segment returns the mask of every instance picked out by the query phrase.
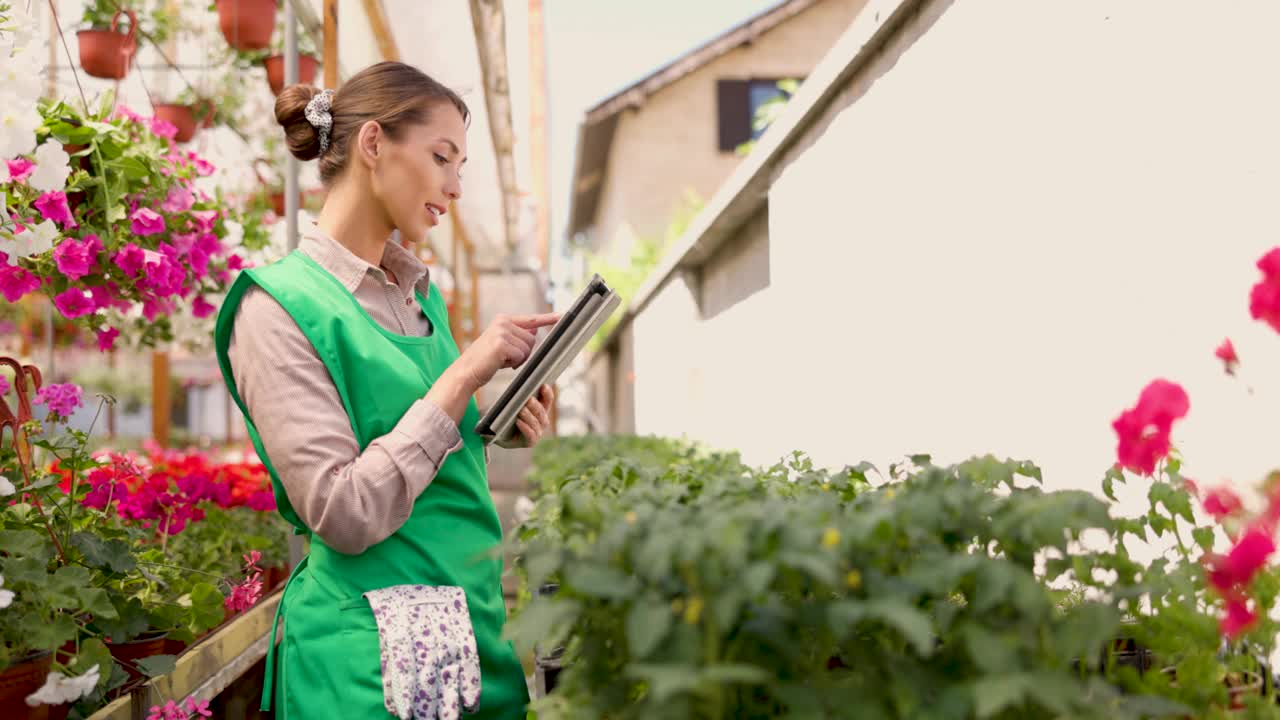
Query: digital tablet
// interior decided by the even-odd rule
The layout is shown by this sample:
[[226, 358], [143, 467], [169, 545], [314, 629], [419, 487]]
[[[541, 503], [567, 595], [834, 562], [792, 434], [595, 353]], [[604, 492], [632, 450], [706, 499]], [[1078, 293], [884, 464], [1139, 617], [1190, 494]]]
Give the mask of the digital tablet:
[[572, 360], [620, 305], [621, 299], [597, 273], [590, 281], [569, 309], [561, 317], [520, 368], [514, 379], [476, 425], [475, 430], [487, 443], [505, 441], [519, 434], [516, 421], [520, 411], [543, 384], [553, 384]]

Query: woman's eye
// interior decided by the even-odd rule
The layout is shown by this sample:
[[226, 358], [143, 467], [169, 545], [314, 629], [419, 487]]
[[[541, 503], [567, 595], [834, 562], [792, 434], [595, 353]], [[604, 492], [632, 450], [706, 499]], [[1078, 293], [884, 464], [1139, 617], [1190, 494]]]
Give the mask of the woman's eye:
[[437, 163], [441, 165], [447, 164], [447, 158], [438, 153], [434, 153], [434, 157]]

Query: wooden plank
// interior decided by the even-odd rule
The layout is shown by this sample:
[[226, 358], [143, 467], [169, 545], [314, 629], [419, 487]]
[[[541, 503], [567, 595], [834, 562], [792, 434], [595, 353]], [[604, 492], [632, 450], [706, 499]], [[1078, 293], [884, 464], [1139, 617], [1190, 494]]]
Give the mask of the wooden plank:
[[338, 14], [338, 0], [324, 0], [323, 27], [323, 52], [324, 88], [337, 88], [339, 79]]
[[383, 60], [392, 61], [399, 61], [400, 57], [395, 39], [390, 27], [383, 0], [362, 0], [365, 12], [369, 22]]
[[169, 382], [170, 378], [169, 357], [167, 353], [158, 351], [152, 353], [152, 438], [162, 447], [168, 447], [170, 438], [171, 406], [172, 401]]
[[198, 699], [211, 699], [265, 655], [272, 623], [282, 594], [278, 590], [189, 649], [178, 658], [175, 670], [172, 674], [153, 679], [130, 695], [116, 700], [90, 717], [89, 720], [131, 720], [135, 717], [144, 717], [152, 705], [163, 705], [170, 699], [180, 702], [190, 695]]

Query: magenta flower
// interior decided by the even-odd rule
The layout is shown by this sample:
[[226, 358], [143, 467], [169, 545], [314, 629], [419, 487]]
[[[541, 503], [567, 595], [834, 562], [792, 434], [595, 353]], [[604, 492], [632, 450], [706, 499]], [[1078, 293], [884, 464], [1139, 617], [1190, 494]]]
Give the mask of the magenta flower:
[[142, 312], [145, 319], [149, 322], [154, 322], [158, 316], [172, 314], [173, 307], [172, 303], [168, 300], [157, 298], [148, 298], [143, 302]]
[[161, 206], [162, 210], [168, 213], [173, 214], [181, 213], [190, 210], [194, 203], [195, 199], [191, 191], [185, 188], [179, 186], [171, 189]]
[[199, 231], [203, 233], [212, 232], [215, 223], [218, 217], [217, 211], [211, 210], [193, 211], [191, 215], [197, 222], [197, 227]]
[[182, 267], [167, 256], [158, 255], [157, 259], [147, 261], [144, 266], [145, 288], [154, 291], [159, 297], [167, 297], [178, 293], [181, 289], [186, 273]]
[[152, 133], [159, 137], [172, 140], [176, 137], [177, 131], [176, 126], [167, 121], [157, 117], [152, 117], [147, 122]]
[[54, 297], [53, 301], [58, 310], [67, 318], [72, 319], [83, 316], [92, 312], [96, 309], [92, 296], [83, 289], [72, 287]]
[[9, 176], [9, 181], [13, 183], [23, 183], [34, 171], [36, 166], [33, 161], [23, 158], [16, 158], [18, 159], [7, 160], [6, 163]]
[[192, 160], [198, 176], [207, 177], [212, 175], [216, 170], [215, 166], [202, 158], [197, 157]]
[[58, 270], [71, 280], [77, 280], [89, 274], [96, 260], [96, 253], [91, 255], [92, 245], [86, 241], [79, 241], [67, 238], [54, 248], [53, 254]]
[[76, 224], [69, 207], [67, 197], [63, 191], [50, 191], [42, 194], [33, 204], [45, 219], [67, 226], [75, 226]]
[[72, 415], [76, 409], [83, 406], [82, 389], [73, 383], [64, 383], [42, 386], [36, 393], [33, 403], [38, 405], [45, 404], [52, 413], [64, 418]]
[[148, 208], [139, 208], [131, 214], [131, 231], [135, 234], [143, 237], [165, 232], [165, 220], [161, 215]]
[[197, 318], [206, 318], [214, 314], [218, 307], [206, 301], [203, 297], [197, 296], [192, 303], [192, 314]]
[[120, 103], [116, 108], [116, 113], [117, 117], [123, 117], [133, 122], [142, 123], [144, 119], [128, 107]]
[[194, 698], [188, 697], [185, 704], [186, 710], [194, 715], [198, 715], [202, 717], [211, 717], [212, 713], [209, 709], [209, 700], [195, 700]]
[[0, 262], [0, 293], [9, 303], [15, 303], [26, 295], [39, 289], [41, 284], [41, 279], [21, 267], [11, 266], [4, 262]]
[[170, 243], [172, 248], [176, 251], [176, 258], [187, 254], [195, 244], [196, 238], [195, 233], [172, 233], [170, 236]]
[[113, 349], [116, 339], [119, 335], [119, 330], [113, 327], [110, 327], [104, 330], [100, 330], [96, 331], [97, 341], [97, 345], [100, 352], [107, 352]]
[[245, 267], [244, 262], [244, 258], [238, 255], [232, 254], [227, 258], [227, 269], [235, 271], [240, 270]]
[[128, 277], [136, 277], [144, 264], [145, 256], [144, 251], [136, 244], [130, 243], [127, 244], [117, 252], [113, 260], [114, 264], [122, 270]]
[[0, 395], [5, 395], [10, 391], [11, 387], [10, 383], [5, 375], [0, 375]]
[[278, 508], [272, 490], [262, 490], [250, 495], [245, 504], [251, 509], [260, 512], [273, 512]]

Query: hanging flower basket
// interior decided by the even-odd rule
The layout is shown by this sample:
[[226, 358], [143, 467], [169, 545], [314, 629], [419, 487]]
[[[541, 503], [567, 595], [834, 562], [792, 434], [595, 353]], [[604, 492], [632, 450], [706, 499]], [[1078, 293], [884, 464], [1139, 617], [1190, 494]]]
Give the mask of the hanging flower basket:
[[[110, 29], [92, 29], [79, 31], [77, 35], [81, 65], [87, 74], [98, 78], [119, 80], [126, 77], [131, 66], [137, 48], [136, 37], [137, 18], [133, 10], [123, 9], [116, 12], [111, 21]], [[127, 32], [120, 32], [118, 28], [119, 19], [122, 14], [127, 16], [129, 26]]]
[[[273, 55], [266, 58], [264, 62], [270, 86], [274, 95], [278, 96], [285, 86], [284, 73], [285, 57], [282, 55]], [[314, 56], [306, 54], [299, 54], [298, 80], [299, 84], [313, 84], [318, 63]]]
[[274, 28], [277, 8], [276, 0], [217, 0], [217, 7], [219, 15], [219, 27], [228, 44], [233, 48], [244, 51], [265, 49], [269, 47]]
[[195, 116], [195, 110], [193, 106], [179, 104], [162, 103], [153, 105], [155, 117], [166, 121], [174, 125], [177, 129], [177, 133], [174, 138], [177, 142], [184, 143], [190, 141], [196, 134], [198, 126]]

